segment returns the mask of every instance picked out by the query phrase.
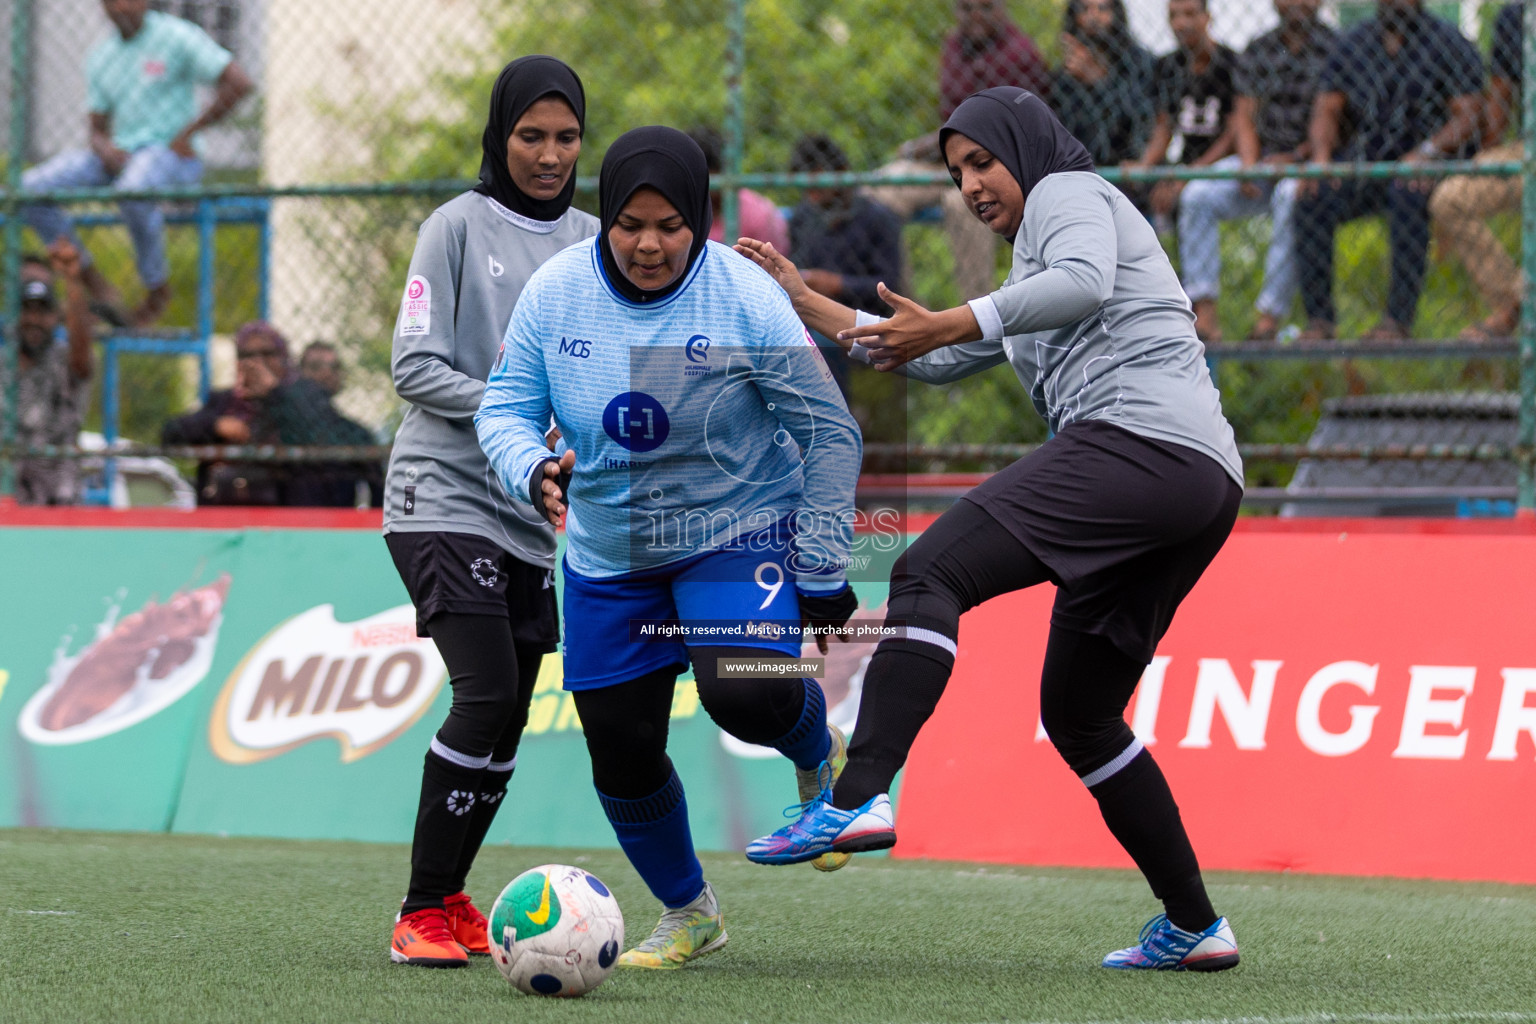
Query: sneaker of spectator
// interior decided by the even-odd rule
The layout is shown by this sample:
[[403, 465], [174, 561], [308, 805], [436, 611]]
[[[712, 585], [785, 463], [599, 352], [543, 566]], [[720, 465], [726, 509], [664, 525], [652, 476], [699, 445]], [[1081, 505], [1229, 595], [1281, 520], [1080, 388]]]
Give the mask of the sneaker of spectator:
[[[89, 397], [89, 381], [93, 373], [90, 316], [78, 250], [68, 241], [58, 240], [50, 246], [47, 259], [30, 254], [23, 257], [19, 282], [19, 310], [14, 333], [16, 344], [16, 441], [21, 447], [75, 445]], [[66, 505], [79, 501], [77, 460], [27, 457], [16, 462], [16, 498], [21, 504]], [[11, 393], [10, 360], [0, 351], [0, 423], [6, 418], [6, 404]], [[61, 321], [56, 295], [56, 279], [64, 282], [65, 304], [62, 318], [67, 344], [59, 345], [56, 340]]]
[[[1236, 152], [1215, 162], [1214, 167], [1225, 169], [1304, 162], [1308, 151], [1308, 124], [1322, 68], [1336, 41], [1335, 33], [1318, 19], [1320, 0], [1273, 0], [1281, 25], [1253, 40], [1239, 60], [1234, 78], [1236, 99], [1231, 120]], [[1262, 289], [1255, 303], [1256, 317], [1248, 340], [1272, 341], [1293, 305], [1297, 290], [1293, 217], [1298, 179], [1283, 179], [1275, 183], [1227, 179], [1191, 180], [1181, 198], [1178, 223], [1180, 261], [1184, 286], [1197, 314], [1197, 331], [1210, 338], [1221, 337], [1215, 314], [1221, 271], [1220, 222], [1269, 214], [1272, 226]]]
[[[789, 255], [790, 241], [786, 219], [772, 200], [750, 189], [742, 188], [737, 192], [738, 231], [740, 235], [770, 242], [782, 253]], [[688, 133], [704, 152], [707, 169], [711, 175], [720, 174], [723, 168], [722, 157], [723, 141], [718, 131], [708, 127], [700, 127]], [[711, 190], [711, 201], [713, 217], [709, 239], [716, 241], [726, 242], [721, 190]], [[728, 244], [734, 244], [735, 239], [730, 239]]]
[[[1341, 35], [1324, 65], [1309, 130], [1309, 161], [1322, 168], [1334, 162], [1391, 161], [1414, 164], [1471, 156], [1478, 140], [1481, 116], [1482, 64], [1475, 47], [1451, 24], [1424, 10], [1421, 0], [1377, 0], [1376, 15]], [[1425, 276], [1429, 235], [1429, 195], [1432, 179], [1406, 177], [1394, 179], [1308, 179], [1299, 186], [1295, 217], [1300, 287], [1309, 322], [1336, 323], [1333, 283], [1335, 236], [1339, 225], [1369, 215], [1387, 215], [1391, 256], [1390, 283], [1385, 315], [1367, 337], [1382, 342], [1410, 337]]]
[[[1017, 86], [1049, 98], [1050, 76], [1037, 45], [1011, 20], [1005, 0], [954, 0], [955, 27], [944, 40], [940, 64], [939, 87], [940, 99], [939, 122], [943, 123], [964, 99], [979, 91], [996, 86]], [[955, 267], [954, 282], [963, 301], [989, 293], [995, 288], [998, 237], [968, 211], [957, 189], [946, 181], [931, 185], [905, 186], [884, 185], [868, 187], [864, 194], [907, 221], [920, 210], [939, 204]], [[937, 131], [902, 144], [895, 159], [877, 170], [883, 177], [945, 172]]]
[[[23, 173], [22, 188], [32, 190], [110, 186], [121, 192], [199, 183], [204, 172], [196, 135], [225, 116], [254, 86], [233, 57], [193, 23], [149, 8], [149, 0], [104, 0], [103, 6], [114, 31], [86, 57], [89, 147], [64, 151]], [[132, 200], [120, 204], [134, 246], [138, 273], [146, 294], [142, 304], [126, 319], [141, 327], [158, 322], [171, 299], [161, 205], [152, 201]], [[47, 242], [66, 238], [81, 254], [81, 278], [104, 319], [111, 323], [125, 318], [118, 310], [119, 295], [93, 263], [66, 213], [53, 204], [31, 204], [21, 207], [22, 218]], [[212, 83], [215, 95], [201, 112], [194, 114], [195, 87]]]
[[[1479, 342], [1513, 335], [1519, 327], [1524, 280], [1510, 255], [1486, 223], [1488, 216], [1520, 210], [1524, 184], [1520, 175], [1504, 176], [1461, 175], [1445, 179], [1430, 196], [1430, 212], [1436, 234], [1467, 270], [1489, 312], [1485, 319], [1461, 331], [1460, 340]], [[1517, 131], [1506, 139], [1506, 130], [1517, 123], [1522, 84], [1522, 37], [1523, 3], [1516, 1], [1502, 7], [1495, 18], [1488, 90], [1484, 104], [1483, 150], [1476, 159], [1480, 162], [1522, 161], [1525, 149]]]

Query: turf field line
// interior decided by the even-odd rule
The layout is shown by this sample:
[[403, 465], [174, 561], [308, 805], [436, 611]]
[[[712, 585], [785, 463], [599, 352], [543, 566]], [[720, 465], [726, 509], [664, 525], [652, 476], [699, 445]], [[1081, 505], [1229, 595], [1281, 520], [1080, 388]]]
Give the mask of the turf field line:
[[[1480, 1011], [1434, 1013], [1318, 1013], [1290, 1016], [1250, 1016], [1211, 1018], [1097, 1018], [1086, 1020], [1051, 1019], [1022, 1022], [1022, 1024], [1523, 1024], [1536, 1021], [1536, 1013]], [[1000, 1024], [988, 1021], [973, 1024]]]

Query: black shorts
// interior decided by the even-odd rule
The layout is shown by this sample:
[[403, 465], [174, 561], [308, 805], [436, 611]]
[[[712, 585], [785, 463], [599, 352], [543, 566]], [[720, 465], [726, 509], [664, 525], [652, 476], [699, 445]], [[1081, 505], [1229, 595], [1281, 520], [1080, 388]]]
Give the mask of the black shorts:
[[1104, 421], [1087, 421], [1070, 425], [1035, 452], [995, 474], [965, 496], [999, 522], [1050, 570], [1058, 589], [1051, 622], [1067, 629], [1106, 636], [1129, 655], [1150, 660], [1178, 607], [1223, 545], [1236, 519], [1243, 491], [1215, 459], [1193, 448], [1143, 437]]
[[531, 652], [550, 653], [558, 649], [559, 618], [552, 570], [523, 562], [489, 540], [477, 535], [439, 532], [394, 532], [385, 534], [385, 542], [416, 609], [418, 636], [430, 636], [425, 624], [438, 613], [507, 616], [516, 645]]

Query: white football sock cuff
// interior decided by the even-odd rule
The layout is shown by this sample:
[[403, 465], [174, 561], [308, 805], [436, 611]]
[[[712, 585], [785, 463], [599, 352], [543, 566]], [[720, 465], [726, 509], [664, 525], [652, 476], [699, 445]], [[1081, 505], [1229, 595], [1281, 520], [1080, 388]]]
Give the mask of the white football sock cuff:
[[1132, 743], [1111, 761], [1085, 776], [1080, 777], [1083, 784], [1090, 788], [1105, 781], [1122, 770], [1145, 748], [1140, 739], [1133, 739]]

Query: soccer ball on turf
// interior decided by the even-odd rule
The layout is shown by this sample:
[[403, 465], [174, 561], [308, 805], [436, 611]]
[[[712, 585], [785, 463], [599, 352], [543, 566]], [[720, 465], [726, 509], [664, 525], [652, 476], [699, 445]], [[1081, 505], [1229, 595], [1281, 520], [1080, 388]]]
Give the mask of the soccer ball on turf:
[[529, 870], [514, 878], [499, 895], [490, 914], [489, 935], [492, 957], [503, 977], [518, 990], [531, 995], [574, 997], [593, 990], [608, 976], [617, 960], [624, 937], [624, 921], [616, 899], [598, 878], [579, 868], [563, 865], [544, 865]]

